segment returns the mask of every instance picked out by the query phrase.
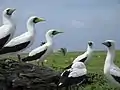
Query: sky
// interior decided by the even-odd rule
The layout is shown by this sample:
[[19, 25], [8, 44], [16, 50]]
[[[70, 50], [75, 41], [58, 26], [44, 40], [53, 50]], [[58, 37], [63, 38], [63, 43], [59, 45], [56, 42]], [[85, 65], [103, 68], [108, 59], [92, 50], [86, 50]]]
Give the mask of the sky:
[[[101, 43], [108, 39], [112, 39], [116, 41], [116, 48], [120, 50], [120, 0], [0, 0], [0, 14], [1, 15], [3, 10], [8, 7], [15, 8], [16, 8], [16, 12], [15, 12], [13, 17], [15, 22], [16, 22], [17, 28], [15, 35], [16, 36], [17, 36], [27, 31], [26, 26], [26, 22], [29, 17], [33, 15], [41, 17], [46, 19], [46, 22], [39, 23], [35, 25], [36, 31], [36, 35], [34, 43], [28, 50], [31, 50], [39, 46], [42, 41], [45, 41], [45, 33], [50, 29], [55, 29], [63, 31], [64, 33], [54, 37], [54, 45], [55, 49], [60, 49], [58, 48], [64, 47], [68, 49], [70, 51], [78, 51], [85, 50], [87, 45], [88, 40], [89, 41], [93, 41], [94, 43], [94, 49], [97, 50], [101, 50], [105, 49], [103, 45]], [[1, 19], [2, 17], [0, 16], [0, 22], [1, 24]]]

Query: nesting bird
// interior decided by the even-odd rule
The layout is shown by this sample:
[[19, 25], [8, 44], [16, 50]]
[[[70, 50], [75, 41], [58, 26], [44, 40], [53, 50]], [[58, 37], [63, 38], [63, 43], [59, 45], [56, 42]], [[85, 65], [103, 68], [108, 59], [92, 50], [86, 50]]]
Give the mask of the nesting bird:
[[62, 87], [66, 87], [72, 85], [80, 84], [80, 85], [85, 81], [86, 77], [87, 71], [86, 67], [83, 62], [76, 62], [72, 64], [71, 68], [66, 70], [62, 73], [60, 78], [59, 85], [57, 86]]
[[16, 26], [13, 21], [12, 18], [13, 12], [17, 9], [10, 8], [8, 8], [4, 10], [2, 14], [2, 20], [3, 18], [2, 22], [3, 24], [0, 28], [0, 49], [9, 41], [10, 41], [13, 36], [16, 29]]
[[34, 41], [35, 33], [35, 24], [39, 22], [46, 21], [42, 18], [40, 18], [36, 16], [33, 16], [29, 18], [27, 22], [27, 27], [28, 31], [19, 36], [16, 37], [9, 41], [0, 51], [0, 56], [1, 54], [12, 53], [17, 53], [18, 57], [19, 61], [20, 60], [20, 56], [19, 53], [32, 45]]
[[52, 40], [54, 36], [60, 33], [63, 33], [60, 31], [58, 31], [54, 29], [49, 30], [46, 34], [46, 43], [39, 47], [33, 50], [28, 54], [30, 55], [22, 59], [23, 62], [29, 61], [38, 60], [39, 63], [39, 61], [43, 62], [43, 60], [45, 60], [47, 56], [49, 56], [52, 52], [53, 54], [53, 40]]
[[115, 41], [111, 40], [107, 40], [101, 44], [104, 44], [107, 48], [107, 55], [105, 60], [104, 69], [104, 73], [107, 79], [114, 85], [120, 87], [120, 68], [115, 65], [113, 61], [114, 61], [115, 57]]
[[83, 62], [85, 64], [91, 59], [93, 51], [93, 42], [91, 41], [89, 41], [87, 45], [87, 51], [81, 55], [80, 55], [76, 58], [75, 59], [72, 63], [72, 64], [67, 67], [65, 69], [71, 68], [71, 67], [73, 63], [78, 62]]

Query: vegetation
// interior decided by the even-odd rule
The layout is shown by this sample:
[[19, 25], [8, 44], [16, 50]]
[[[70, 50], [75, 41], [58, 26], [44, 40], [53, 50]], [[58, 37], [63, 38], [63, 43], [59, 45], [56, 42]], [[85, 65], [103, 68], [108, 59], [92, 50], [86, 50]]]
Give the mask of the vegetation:
[[[95, 51], [92, 58], [87, 65], [88, 72], [88, 76], [92, 78], [89, 78], [92, 80], [89, 80], [93, 82], [92, 83], [88, 85], [83, 85], [85, 86], [80, 87], [80, 90], [81, 90], [82, 87], [82, 90], [120, 90], [114, 87], [109, 83], [107, 82], [106, 78], [105, 78], [103, 73], [104, 61], [106, 56], [106, 52], [100, 51]], [[62, 73], [63, 69], [64, 68], [70, 64], [75, 58], [76, 57], [82, 53], [83, 52], [70, 52], [65, 55], [67, 56], [63, 56], [63, 53], [62, 55], [59, 51], [58, 53], [55, 53], [53, 54], [45, 60], [44, 64], [47, 66], [51, 67], [56, 70], [59, 71], [61, 71]], [[120, 51], [116, 51], [116, 55], [115, 64], [119, 66], [120, 68], [120, 60], [119, 62], [120, 55]], [[8, 55], [10, 56], [7, 58], [16, 59], [16, 56], [12, 55]], [[21, 56], [25, 57], [27, 55], [25, 54]], [[5, 56], [7, 55], [0, 57], [2, 58], [7, 57]], [[36, 62], [33, 62], [33, 64], [36, 64]]]
[[[112, 86], [111, 85], [111, 84], [107, 82], [106, 78], [104, 76], [103, 71], [104, 63], [106, 56], [106, 52], [104, 51], [95, 51], [92, 58], [87, 65], [88, 72], [90, 77], [93, 77], [93, 80], [92, 78], [93, 83], [89, 85], [84, 86], [83, 90], [120, 90], [116, 88]], [[81, 52], [70, 52], [66, 54], [66, 56], [61, 55], [63, 54], [58, 53], [54, 54], [49, 57], [48, 57], [47, 61], [48, 60], [46, 63], [46, 65], [50, 66], [57, 70], [63, 70], [63, 68], [64, 68], [72, 62], [74, 58], [83, 53]], [[116, 51], [116, 53], [115, 64], [119, 66], [120, 68], [120, 51]]]

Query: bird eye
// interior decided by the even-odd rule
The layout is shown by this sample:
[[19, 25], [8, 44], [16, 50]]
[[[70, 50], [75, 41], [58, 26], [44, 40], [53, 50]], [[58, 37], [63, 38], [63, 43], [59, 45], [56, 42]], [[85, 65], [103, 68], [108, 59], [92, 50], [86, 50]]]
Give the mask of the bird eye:
[[108, 47], [111, 47], [111, 45], [112, 47], [111, 42], [108, 41], [107, 44]]
[[89, 46], [92, 46], [92, 42], [89, 42]]
[[52, 34], [52, 35], [56, 35], [57, 33], [57, 31], [53, 31]]
[[11, 15], [12, 13], [11, 14], [10, 9], [8, 9], [6, 13], [7, 15]]
[[37, 23], [38, 18], [34, 18], [33, 21], [35, 23]]

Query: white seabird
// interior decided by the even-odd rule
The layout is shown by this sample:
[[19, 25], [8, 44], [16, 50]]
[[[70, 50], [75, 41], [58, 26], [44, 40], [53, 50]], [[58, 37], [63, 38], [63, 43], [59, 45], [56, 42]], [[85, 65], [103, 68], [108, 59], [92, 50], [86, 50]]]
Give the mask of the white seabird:
[[58, 86], [62, 87], [66, 87], [71, 85], [82, 84], [86, 79], [87, 70], [85, 64], [82, 62], [77, 62], [73, 63], [73, 64], [70, 69], [65, 70], [61, 75], [60, 79], [59, 84]]
[[2, 54], [11, 53], [15, 53], [13, 52], [17, 53], [18, 57], [19, 61], [20, 60], [20, 56], [19, 53], [32, 45], [34, 40], [35, 34], [35, 24], [39, 22], [46, 21], [42, 18], [40, 18], [36, 16], [33, 16], [29, 18], [27, 22], [27, 27], [28, 31], [19, 36], [16, 37], [9, 41], [0, 51], [0, 56]]
[[53, 54], [53, 42], [52, 38], [56, 35], [63, 32], [59, 31], [58, 31], [54, 29], [49, 30], [46, 34], [46, 40], [47, 42], [41, 46], [33, 50], [28, 54], [30, 55], [22, 59], [23, 62], [30, 61], [32, 61], [38, 59], [38, 63], [40, 60], [42, 63], [44, 59], [45, 60], [47, 56], [51, 54], [52, 52]]
[[2, 17], [3, 21], [2, 22], [3, 24], [0, 28], [0, 49], [9, 41], [10, 41], [14, 34], [16, 27], [16, 26], [13, 21], [12, 18], [12, 16], [13, 12], [17, 9], [10, 8], [8, 8], [4, 10], [2, 14]]
[[91, 41], [89, 41], [87, 45], [87, 51], [85, 52], [81, 55], [80, 55], [76, 58], [74, 60], [71, 65], [70, 65], [64, 69], [72, 68], [71, 67], [73, 63], [78, 62], [84, 62], [82, 63], [87, 64], [87, 62], [91, 59], [93, 52], [93, 42]]
[[107, 55], [105, 60], [104, 69], [104, 73], [107, 79], [114, 85], [120, 87], [120, 68], [115, 65], [113, 61], [114, 61], [115, 55], [115, 42], [112, 40], [107, 40], [103, 43], [101, 44], [104, 44], [107, 48]]

